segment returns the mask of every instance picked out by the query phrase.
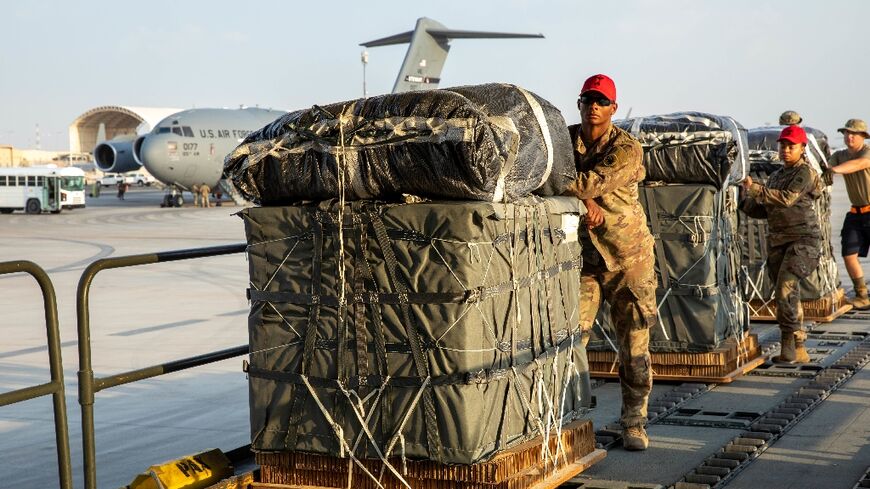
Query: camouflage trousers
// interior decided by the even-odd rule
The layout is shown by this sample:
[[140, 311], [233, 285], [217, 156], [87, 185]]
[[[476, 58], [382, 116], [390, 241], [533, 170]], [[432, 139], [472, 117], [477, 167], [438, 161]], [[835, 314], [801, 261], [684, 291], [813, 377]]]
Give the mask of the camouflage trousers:
[[800, 300], [800, 281], [810, 275], [818, 266], [820, 255], [820, 240], [816, 238], [807, 238], [777, 246], [770, 246], [768, 250], [768, 271], [775, 288], [776, 319], [782, 332], [796, 332], [802, 330], [803, 312]]
[[649, 329], [657, 322], [656, 287], [652, 257], [620, 271], [608, 271], [601, 265], [587, 266], [586, 262], [581, 272], [580, 325], [587, 336], [591, 330], [603, 298], [610, 306], [610, 311], [617, 337], [619, 372], [622, 395], [622, 412], [620, 420], [624, 427], [644, 426], [647, 420], [647, 404], [652, 385], [649, 348]]

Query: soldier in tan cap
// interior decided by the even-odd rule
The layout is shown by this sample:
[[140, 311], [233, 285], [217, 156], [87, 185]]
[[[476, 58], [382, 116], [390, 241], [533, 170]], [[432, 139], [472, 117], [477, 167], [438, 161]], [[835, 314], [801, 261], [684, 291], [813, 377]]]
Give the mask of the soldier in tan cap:
[[[826, 166], [826, 159], [830, 157], [831, 153], [830, 148], [828, 144], [826, 135], [820, 131], [812, 128], [805, 128], [810, 145], [816, 148], [821, 155], [822, 159], [819, 163], [823, 170]], [[787, 110], [780, 115], [778, 123], [782, 126], [800, 126], [803, 121], [801, 116], [798, 112], [791, 110]]]
[[801, 116], [795, 111], [789, 110], [782, 113], [779, 118], [779, 124], [783, 126], [797, 125], [801, 124], [802, 120]]
[[870, 300], [862, 268], [857, 257], [867, 257], [870, 249], [870, 148], [864, 142], [870, 136], [866, 122], [859, 119], [851, 119], [846, 122], [845, 126], [837, 130], [843, 135], [846, 148], [835, 152], [828, 160], [831, 168], [825, 172], [825, 180], [830, 186], [833, 174], [843, 174], [848, 195], [852, 205], [844, 220], [841, 237], [843, 259], [855, 289], [855, 297], [850, 302], [855, 308], [861, 310], [870, 309]]

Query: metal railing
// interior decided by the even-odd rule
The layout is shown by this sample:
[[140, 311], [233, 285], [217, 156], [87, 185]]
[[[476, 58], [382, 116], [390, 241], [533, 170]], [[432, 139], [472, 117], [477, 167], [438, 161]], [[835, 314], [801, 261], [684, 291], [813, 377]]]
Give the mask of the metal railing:
[[86, 489], [96, 489], [96, 457], [94, 423], [94, 404], [96, 392], [113, 387], [247, 354], [250, 348], [247, 344], [227, 349], [104, 377], [94, 377], [91, 358], [89, 311], [89, 293], [91, 284], [96, 274], [103, 270], [190, 259], [239, 253], [245, 252], [246, 244], [220, 246], [100, 259], [87, 266], [80, 279], [77, 291], [77, 310], [79, 353], [79, 402], [81, 407], [82, 425], [84, 481]]
[[52, 394], [54, 414], [58, 472], [61, 489], [72, 489], [70, 454], [65, 392], [58, 322], [56, 295], [53, 284], [44, 269], [30, 261], [12, 261], [0, 263], [0, 275], [15, 273], [28, 273], [36, 280], [42, 291], [45, 315], [51, 382], [23, 388], [0, 394], [0, 407]]

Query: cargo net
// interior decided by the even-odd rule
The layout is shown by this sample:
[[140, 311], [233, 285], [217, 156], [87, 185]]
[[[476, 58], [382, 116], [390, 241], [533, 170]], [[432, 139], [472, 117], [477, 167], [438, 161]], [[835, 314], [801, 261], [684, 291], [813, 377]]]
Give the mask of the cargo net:
[[[576, 199], [531, 197], [522, 203], [442, 202], [385, 205], [369, 201], [328, 201], [308, 206], [253, 208], [242, 211], [248, 236], [251, 282], [250, 361], [252, 448], [261, 452], [304, 451], [343, 457], [377, 483], [386, 471], [410, 488], [403, 477], [406, 458], [422, 458], [444, 463], [469, 464], [489, 459], [498, 452], [540, 436], [559, 435], [563, 425], [584, 415], [591, 399], [587, 363], [578, 325], [580, 249], [576, 234], [579, 219]], [[552, 451], [547, 443], [540, 456], [554, 469], [565, 456], [561, 442]], [[384, 469], [379, 475], [367, 469], [362, 459], [379, 459]]]
[[[710, 351], [719, 347], [723, 340], [733, 338], [739, 346], [748, 328], [748, 316], [738, 284], [740, 248], [736, 240], [737, 218], [736, 190], [733, 184], [741, 180], [748, 171], [748, 147], [746, 130], [732, 118], [696, 112], [685, 112], [622, 120], [614, 122], [640, 141], [644, 151], [643, 160], [646, 176], [639, 188], [639, 197], [647, 217], [647, 223], [655, 240], [655, 268], [658, 281], [658, 327], [650, 331], [650, 352], [679, 352]], [[610, 315], [603, 307], [599, 312], [590, 345], [592, 349], [616, 349]]]
[[[767, 245], [768, 225], [766, 220], [741, 215], [739, 230], [742, 244], [741, 277], [745, 296], [751, 315], [767, 317], [774, 303], [774, 284], [767, 272]], [[800, 283], [801, 299], [813, 301], [829, 298], [830, 300], [822, 301], [828, 310], [818, 312], [833, 313], [838, 309], [837, 291], [839, 287], [839, 273], [832, 244], [831, 213], [831, 187], [825, 187], [822, 196], [813, 203], [821, 232], [821, 256], [817, 268]], [[750, 174], [754, 181], [765, 184], [772, 173], [783, 166], [775, 146], [781, 127], [753, 129], [749, 131], [750, 149]], [[826, 139], [823, 133], [817, 131], [808, 133], [809, 143], [807, 147], [806, 160], [820, 174], [828, 165], [825, 152], [818, 142], [819, 138]]]
[[[655, 270], [658, 282], [657, 293], [658, 325], [650, 331], [650, 352], [704, 352], [719, 348], [722, 341], [732, 337], [739, 349], [748, 327], [748, 319], [740, 291], [736, 286], [738, 274], [739, 245], [733, 238], [736, 225], [736, 191], [733, 187], [719, 190], [710, 185], [667, 185], [648, 182], [641, 185], [639, 195], [648, 219], [648, 224], [655, 240]], [[609, 312], [603, 307], [595, 321], [590, 349], [618, 351], [614, 328]]]

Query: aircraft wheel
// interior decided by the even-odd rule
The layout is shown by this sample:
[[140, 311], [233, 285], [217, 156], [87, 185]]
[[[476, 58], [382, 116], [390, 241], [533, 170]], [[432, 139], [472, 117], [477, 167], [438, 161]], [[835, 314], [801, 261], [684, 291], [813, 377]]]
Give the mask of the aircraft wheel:
[[174, 206], [177, 207], [182, 207], [184, 203], [184, 200], [182, 195], [176, 195], [175, 198]]
[[25, 209], [26, 213], [31, 214], [39, 214], [41, 211], [41, 205], [37, 199], [31, 199], [27, 201]]

